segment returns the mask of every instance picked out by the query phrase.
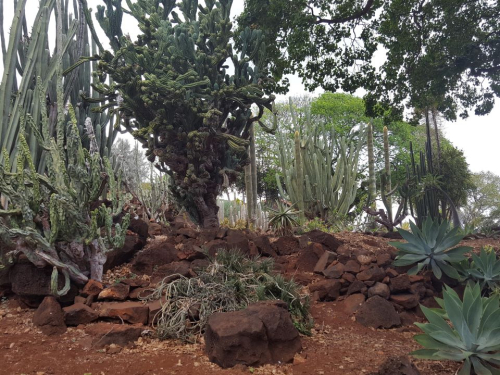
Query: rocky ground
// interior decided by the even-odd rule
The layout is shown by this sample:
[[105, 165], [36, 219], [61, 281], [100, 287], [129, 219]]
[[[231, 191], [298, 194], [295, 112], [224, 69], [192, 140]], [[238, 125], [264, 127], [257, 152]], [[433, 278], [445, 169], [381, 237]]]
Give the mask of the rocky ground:
[[[89, 284], [81, 290], [75, 290], [71, 300], [61, 301], [64, 310], [51, 309], [51, 302], [44, 302], [46, 309], [33, 310], [44, 298], [34, 294], [36, 287], [19, 282], [20, 275], [35, 271], [23, 265], [13, 277], [12, 290], [17, 290], [17, 297], [6, 292], [0, 307], [0, 374], [189, 374], [373, 374], [392, 374], [390, 370], [404, 364], [399, 360], [384, 366], [391, 357], [404, 356], [419, 347], [412, 338], [419, 330], [411, 323], [423, 320], [417, 303], [431, 303], [438, 291], [431, 277], [408, 277], [403, 270], [391, 267], [395, 252], [388, 239], [364, 234], [348, 233], [325, 236], [317, 232], [291, 238], [275, 238], [255, 235], [244, 231], [220, 231], [216, 233], [201, 233], [185, 225], [179, 225], [174, 232], [165, 233], [156, 228], [156, 239], [148, 239], [146, 247], [133, 258], [132, 262], [109, 270], [102, 285]], [[157, 305], [144, 306], [136, 297], [156, 282], [175, 273], [193, 276], [205, 260], [200, 251], [203, 246], [211, 252], [225, 246], [237, 246], [250, 255], [271, 256], [275, 258], [276, 270], [300, 283], [313, 300], [311, 310], [315, 323], [311, 337], [302, 336], [302, 351], [294, 356], [292, 363], [224, 369], [210, 362], [204, 352], [203, 337], [197, 344], [185, 344], [171, 340], [161, 341], [154, 338], [154, 332], [150, 325]], [[411, 360], [421, 374], [438, 375], [453, 374], [458, 367], [455, 363]], [[463, 241], [463, 245], [473, 246], [477, 251], [481, 246], [490, 245], [499, 250], [499, 240], [481, 239]], [[143, 228], [143, 235], [130, 234], [131, 247], [141, 241], [146, 242]], [[58, 313], [63, 327], [51, 324]], [[39, 286], [44, 287], [45, 276], [40, 276]], [[115, 254], [112, 258], [115, 262], [124, 254]], [[127, 250], [127, 259], [132, 259], [131, 250]], [[22, 290], [28, 291], [21, 299]]]

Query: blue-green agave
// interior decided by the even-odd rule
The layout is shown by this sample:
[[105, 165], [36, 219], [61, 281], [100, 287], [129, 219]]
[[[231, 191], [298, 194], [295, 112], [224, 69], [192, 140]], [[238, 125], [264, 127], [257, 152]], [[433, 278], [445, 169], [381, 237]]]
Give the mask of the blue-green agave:
[[410, 222], [411, 232], [398, 228], [399, 233], [408, 243], [394, 242], [390, 244], [400, 250], [393, 265], [400, 266], [416, 265], [408, 271], [408, 274], [416, 274], [425, 267], [430, 268], [436, 277], [440, 279], [443, 272], [449, 276], [457, 279], [461, 277], [451, 263], [460, 262], [465, 259], [464, 254], [472, 250], [471, 247], [462, 246], [453, 248], [463, 239], [463, 235], [458, 233], [460, 228], [456, 227], [450, 230], [450, 226], [448, 222], [444, 221], [440, 224], [427, 217], [421, 230], [412, 222]]
[[495, 250], [488, 251], [484, 246], [481, 250], [479, 256], [473, 253], [471, 260], [466, 260], [462, 262], [456, 267], [459, 273], [462, 275], [465, 280], [472, 280], [479, 283], [482, 290], [488, 289], [492, 291], [496, 289], [500, 286], [500, 260], [496, 255]]
[[422, 306], [420, 306], [429, 323], [415, 323], [425, 333], [414, 337], [417, 342], [425, 348], [410, 353], [417, 358], [435, 360], [450, 360], [464, 363], [456, 375], [500, 375], [500, 304], [498, 295], [494, 295], [488, 298], [481, 297], [481, 288], [479, 284], [467, 284], [462, 302], [456, 292], [447, 285], [444, 290], [442, 303], [445, 315], [450, 320], [451, 326], [440, 313]]

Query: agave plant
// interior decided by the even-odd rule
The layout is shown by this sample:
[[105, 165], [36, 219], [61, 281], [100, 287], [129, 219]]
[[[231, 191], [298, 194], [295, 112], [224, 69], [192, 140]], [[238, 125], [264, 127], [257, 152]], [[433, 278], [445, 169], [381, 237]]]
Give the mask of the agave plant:
[[293, 205], [289, 207], [286, 206], [280, 202], [277, 202], [278, 209], [274, 209], [270, 208], [269, 221], [269, 226], [274, 230], [276, 234], [283, 236], [284, 235], [291, 234], [294, 227], [299, 225], [298, 219], [299, 211], [293, 209]]
[[489, 250], [484, 247], [482, 247], [479, 256], [473, 253], [471, 261], [467, 260], [459, 263], [456, 267], [458, 271], [466, 281], [468, 279], [479, 283], [482, 290], [488, 289], [491, 291], [498, 289], [500, 285], [500, 259], [498, 259], [494, 250], [493, 249]]
[[459, 279], [460, 275], [457, 271], [450, 263], [460, 262], [465, 259], [464, 253], [471, 251], [473, 248], [464, 246], [453, 248], [463, 239], [463, 235], [458, 233], [459, 228], [455, 227], [451, 230], [448, 222], [444, 221], [440, 224], [428, 217], [420, 230], [414, 223], [410, 222], [411, 232], [398, 228], [398, 231], [408, 243], [392, 242], [390, 244], [399, 249], [394, 265], [399, 266], [408, 266], [416, 263], [415, 267], [411, 268], [407, 274], [416, 274], [425, 267], [429, 267], [437, 278], [440, 279], [443, 272], [452, 278]]
[[415, 323], [425, 333], [414, 337], [417, 342], [425, 348], [410, 353], [417, 358], [435, 360], [450, 360], [464, 363], [456, 375], [495, 375], [500, 374], [500, 317], [499, 295], [495, 295], [488, 298], [481, 297], [481, 289], [479, 284], [470, 284], [466, 286], [462, 302], [455, 291], [446, 286], [442, 303], [451, 325], [438, 313], [423, 306], [421, 308], [429, 323]]

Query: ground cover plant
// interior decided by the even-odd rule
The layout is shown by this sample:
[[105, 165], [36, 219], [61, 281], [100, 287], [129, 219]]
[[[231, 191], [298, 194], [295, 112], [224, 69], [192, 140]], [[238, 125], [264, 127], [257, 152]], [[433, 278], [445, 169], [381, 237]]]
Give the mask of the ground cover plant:
[[147, 300], [161, 300], [161, 309], [155, 318], [156, 333], [161, 339], [174, 338], [190, 341], [196, 341], [202, 333], [210, 315], [216, 312], [226, 312], [244, 309], [249, 303], [261, 300], [279, 299], [287, 303], [290, 312], [295, 325], [301, 333], [309, 334], [312, 323], [308, 310], [309, 306], [308, 298], [300, 294], [300, 287], [292, 280], [288, 280], [278, 274], [273, 273], [273, 262], [272, 258], [249, 259], [237, 250], [226, 251], [221, 249], [215, 256], [210, 259], [210, 265], [206, 268], [198, 271], [198, 275], [190, 279], [180, 275], [177, 280], [172, 281], [167, 278], [158, 284]]

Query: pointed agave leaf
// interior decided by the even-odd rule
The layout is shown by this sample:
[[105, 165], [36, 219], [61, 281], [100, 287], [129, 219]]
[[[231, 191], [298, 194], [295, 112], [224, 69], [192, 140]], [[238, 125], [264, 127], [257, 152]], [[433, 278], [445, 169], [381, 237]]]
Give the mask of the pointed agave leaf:
[[441, 360], [441, 358], [437, 357], [436, 354], [439, 350], [431, 349], [420, 349], [409, 353], [416, 358], [421, 359]]
[[470, 358], [472, 365], [472, 366], [476, 374], [477, 375], [492, 375], [491, 371], [483, 365], [479, 358], [473, 357], [472, 357]]
[[470, 375], [471, 371], [471, 364], [469, 358], [467, 358], [464, 362], [464, 363], [458, 372], [457, 375]]
[[430, 262], [432, 270], [436, 278], [439, 279], [441, 278], [442, 274], [441, 268], [438, 265], [435, 260], [431, 260]]

